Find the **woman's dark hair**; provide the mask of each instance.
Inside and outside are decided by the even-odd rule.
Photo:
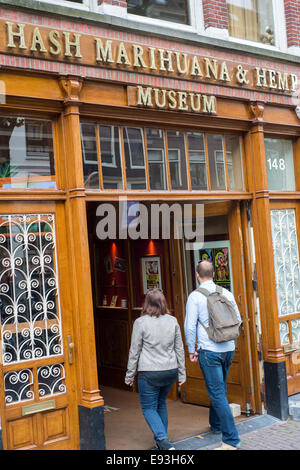
[[[152,289],[147,292],[143,308],[141,315],[148,315],[158,317],[165,314],[169,314],[169,310],[167,304],[166,299],[164,295],[160,289]]]

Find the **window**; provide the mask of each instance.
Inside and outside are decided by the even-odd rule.
[[[146,189],[146,172],[145,163],[144,146],[142,130],[138,128],[124,128],[123,131],[124,147],[127,185],[128,189]]]
[[[167,131],[168,149],[168,154],[170,171],[171,185],[172,190],[187,190],[188,188],[185,145],[184,133],[176,131]]]
[[[127,9],[128,13],[141,16],[178,23],[186,25],[190,25],[190,21],[188,9],[188,0],[127,0]]]
[[[229,34],[233,37],[262,43],[270,45],[275,45],[275,30],[273,4],[273,0],[227,0],[227,5],[229,24]]]
[[[225,162],[225,158],[222,135],[212,135],[208,134],[207,137],[208,148],[209,160],[209,166],[211,182],[211,190],[226,190],[226,183]]]
[[[155,190],[159,191],[174,190],[187,191],[244,190],[242,160],[242,141],[240,136],[207,134],[198,132],[185,132],[152,128],[122,127],[92,123],[81,123],[82,154],[85,185],[86,189],[117,190]]]
[[[163,132],[161,130],[151,129],[146,129],[147,152],[149,172],[150,186],[150,190],[166,190],[167,188],[166,170],[165,155]]]
[[[99,126],[100,147],[101,161],[103,185],[103,189],[123,189],[122,163],[121,159],[120,140],[120,135],[119,128],[115,126]]]
[[[81,138],[82,144],[83,164],[85,187],[88,188],[92,188],[99,189],[98,157],[97,153],[96,134],[96,125],[87,123],[81,123]]]
[[[274,190],[283,191],[288,190],[295,191],[294,160],[293,162],[293,146],[292,141],[281,139],[271,139],[265,138],[265,149],[267,170],[268,182],[268,186],[270,190]]]
[[[208,190],[207,180],[207,176],[206,161],[205,152],[204,135],[199,133],[187,133],[188,145],[189,159],[191,179],[191,185],[193,190]]]
[[[238,136],[226,136],[225,140],[226,148],[227,166],[229,185],[230,190],[243,190],[244,187],[243,182],[242,159],[241,156],[241,138]]]
[[[49,121],[19,117],[0,117],[0,188],[39,188],[43,189],[56,188],[52,127],[51,121]]]

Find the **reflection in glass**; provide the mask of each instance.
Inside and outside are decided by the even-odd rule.
[[[189,159],[192,190],[208,190],[207,181],[207,173],[206,164],[205,149],[204,138],[203,134],[199,133],[187,133],[188,145]]]
[[[207,134],[207,140],[209,159],[209,164],[211,184],[211,190],[226,190],[225,162],[224,156],[223,141],[222,135],[217,135]]]
[[[52,125],[51,121],[30,119],[19,117],[0,117],[0,188],[56,188],[53,142]]]
[[[184,24],[189,24],[188,9],[188,0],[127,0],[127,9],[128,13],[168,21]]]
[[[166,173],[165,154],[163,131],[155,129],[146,129],[147,152],[150,182],[150,190],[163,190],[167,189]]]
[[[295,190],[295,176],[294,172],[293,149],[292,141],[281,139],[271,139],[265,138],[265,149],[267,170],[268,182],[268,186],[270,190],[277,190],[281,191],[290,190]]]
[[[231,36],[244,39],[263,43],[271,45],[275,45],[274,32],[274,25],[273,2],[272,0],[227,0],[227,4],[229,25],[229,33]]]
[[[184,138],[184,133],[177,131],[167,131],[168,150],[168,154],[170,171],[171,185],[171,189],[175,189],[187,190],[188,188],[187,176],[186,159],[185,143]]]
[[[82,148],[83,162],[84,180],[85,188],[90,189],[99,189],[99,179],[98,160],[97,155],[96,132],[96,124],[90,123],[81,123],[81,134]]]
[[[143,139],[142,130],[138,128],[127,128],[129,127],[123,129],[124,147],[126,168],[126,172],[127,188],[135,190],[140,189],[146,189],[146,180],[145,161]]]
[[[226,145],[226,149],[227,165],[229,184],[229,189],[234,190],[244,190],[243,181],[242,161],[241,156],[241,145],[239,136],[225,136]]]
[[[103,185],[103,189],[123,189],[122,165],[120,145],[120,141],[119,128],[116,126],[107,126],[99,125],[100,150]]]

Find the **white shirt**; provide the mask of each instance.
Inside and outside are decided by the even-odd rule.
[[[196,338],[197,340],[197,351],[200,349],[208,350],[216,352],[226,352],[235,350],[235,344],[234,340],[221,343],[215,343],[214,341],[210,340],[205,329],[201,324],[200,321],[207,327],[209,326],[209,315],[207,307],[207,297],[198,291],[193,291],[188,298],[186,306],[186,314],[184,327],[189,354],[193,354],[195,351]],[[223,288],[222,294],[232,303],[236,311],[239,321],[241,321],[241,317],[232,293]],[[211,279],[202,283],[201,286],[211,292],[215,292],[216,288],[216,285]]]

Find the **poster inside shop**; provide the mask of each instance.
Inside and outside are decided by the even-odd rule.
[[[141,268],[142,276],[143,290],[143,294],[145,294],[150,290],[157,288],[162,289],[161,266],[160,260],[160,256],[149,256],[141,258]]]
[[[209,242],[204,244],[202,249],[195,252],[195,268],[199,261],[209,260],[213,263],[214,269],[214,282],[218,285],[227,289],[230,291],[232,290],[231,275],[231,265],[230,254],[229,241],[225,241],[221,242]]]

